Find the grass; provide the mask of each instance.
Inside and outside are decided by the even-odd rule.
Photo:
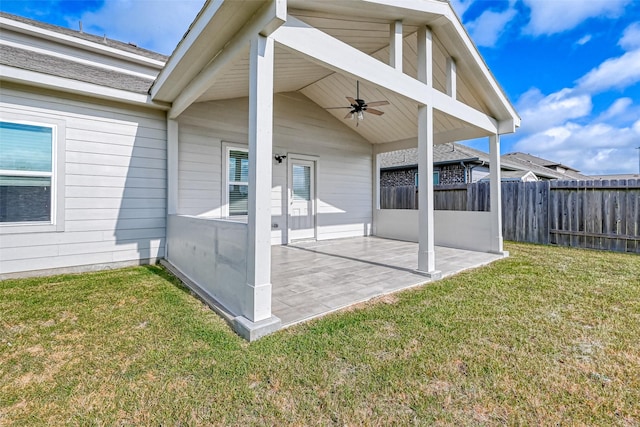
[[[640,425],[640,256],[520,244],[508,244],[511,258],[416,289],[397,294],[276,333],[250,344],[235,336],[224,322],[194,298],[160,267],[143,267],[95,273],[0,282],[0,425],[382,425],[397,424],[456,425]]]

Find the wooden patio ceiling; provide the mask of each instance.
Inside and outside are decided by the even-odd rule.
[[[299,91],[320,107],[349,106],[345,96],[355,97],[356,80],[312,62],[301,55],[276,44],[275,57],[274,92],[278,93]],[[355,122],[343,119],[347,110],[327,110],[336,118],[372,143],[383,143],[415,138],[417,134],[417,103],[386,89],[362,82],[360,89],[361,98],[369,101],[388,100],[390,105],[378,108],[386,113],[382,116],[368,116],[356,127]],[[388,64],[389,52],[389,22],[371,18],[344,17],[337,19],[322,13],[293,10],[289,14],[383,62]],[[249,76],[248,48],[200,98],[198,102],[247,97]],[[403,71],[410,76],[417,77],[417,27],[405,25],[403,29],[404,39],[403,48],[404,52]],[[446,50],[434,35],[434,88],[444,92],[446,85]],[[458,73],[458,99],[478,110],[490,114],[489,108],[472,89],[471,85],[462,73]],[[436,110],[434,116],[436,134],[453,134],[469,125],[461,121]],[[437,142],[448,142],[441,139]]]

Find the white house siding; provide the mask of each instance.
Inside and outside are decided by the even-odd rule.
[[[166,211],[166,128],[165,113],[99,101],[93,104],[92,100],[41,90],[37,92],[3,83],[0,101],[0,112],[24,115],[25,120],[37,121],[39,116],[64,122],[66,130],[66,147],[63,164],[59,164],[59,173],[65,173],[64,204],[64,230],[56,232],[14,234],[8,225],[0,225],[0,274],[40,270],[47,273],[54,269],[75,269],[82,266],[130,263],[153,260],[164,255]]]
[[[372,218],[372,145],[349,128],[356,124],[349,120],[342,123],[299,93],[287,93],[274,95],[274,119],[273,154],[312,156],[316,160],[317,216],[317,236],[318,240],[366,235],[370,233]],[[243,98],[194,104],[179,118],[179,214],[207,216],[218,218],[222,216],[224,173],[223,144],[228,143],[247,147],[248,100]],[[273,160],[272,209],[273,223],[272,244],[286,243],[287,175],[287,159],[280,164]],[[365,120],[360,126],[368,125]]]

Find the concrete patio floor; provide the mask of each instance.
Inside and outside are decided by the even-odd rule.
[[[374,237],[360,237],[324,241],[300,242],[284,246],[272,246],[272,313],[280,318],[284,327],[288,326],[382,295],[430,282],[430,279],[416,272],[418,244]],[[502,258],[498,255],[436,246],[436,267],[445,277],[464,270],[481,266]]]

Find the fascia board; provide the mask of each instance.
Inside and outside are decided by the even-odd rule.
[[[130,92],[66,78],[44,74],[32,71],[11,67],[4,65],[0,65],[0,71],[1,81],[6,81],[23,84],[29,86],[56,90],[64,92],[82,95],[94,98],[104,99],[147,107],[162,110],[169,110],[168,104],[153,102],[149,95]]]

